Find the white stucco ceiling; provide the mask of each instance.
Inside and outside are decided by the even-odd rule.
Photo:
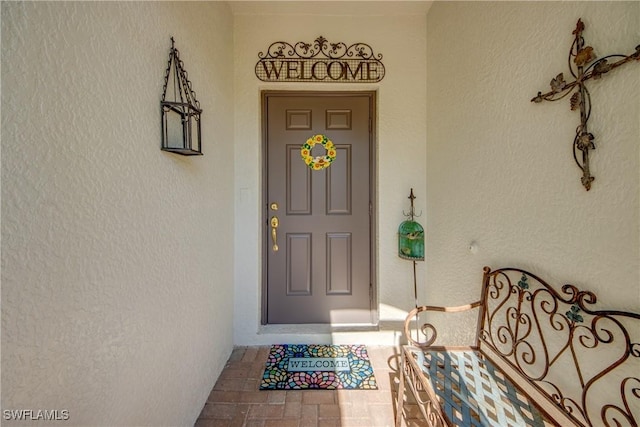
[[[359,15],[377,16],[420,15],[426,15],[433,1],[413,0],[406,1],[400,0],[382,1],[360,0],[345,1],[331,0],[303,1],[282,1],[264,0],[252,1],[232,0],[228,2],[234,15],[269,15],[273,14],[282,15],[334,15],[338,16]]]

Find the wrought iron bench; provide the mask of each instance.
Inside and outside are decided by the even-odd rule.
[[[405,322],[405,334],[409,344],[402,347],[396,425],[400,426],[405,404],[405,383],[413,395],[427,424],[431,426],[461,425],[465,426],[637,426],[640,421],[640,314],[620,311],[594,310],[596,296],[590,292],[581,291],[572,285],[564,285],[560,293],[535,275],[520,269],[506,268],[493,271],[485,266],[480,300],[468,305],[456,307],[422,306],[411,311]],[[432,322],[435,311],[446,317],[477,309],[477,331],[474,345],[462,347],[436,345],[437,331]],[[412,338],[412,324],[419,325],[418,318],[430,315],[419,329],[421,340]]]

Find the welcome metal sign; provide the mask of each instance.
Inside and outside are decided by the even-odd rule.
[[[282,41],[272,43],[265,53],[259,52],[258,57],[260,58],[255,67],[255,74],[260,80],[268,82],[280,82],[371,83],[381,81],[385,74],[385,68],[381,61],[382,54],[375,55],[372,48],[364,43],[355,43],[347,46],[344,42],[330,43],[324,37],[320,36],[312,43],[298,42],[293,45]]]

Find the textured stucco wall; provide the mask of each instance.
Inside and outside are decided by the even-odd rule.
[[[2,1],[2,409],[68,410],[70,419],[63,425],[192,425],[232,348],[233,252],[233,161],[233,62],[232,17],[227,3],[32,2],[27,4]],[[203,109],[203,157],[186,158],[160,151],[160,98],[172,35]]]
[[[261,242],[260,233],[262,179],[260,90],[377,90],[377,213],[378,298],[384,312],[386,307],[409,308],[413,300],[411,264],[397,257],[397,227],[403,219],[402,210],[408,210],[408,191],[413,186],[419,210],[424,204],[426,116],[426,59],[426,15],[368,16],[366,7],[357,15],[315,15],[314,8],[309,8],[308,15],[239,15],[235,16],[236,164],[235,186],[236,192],[236,282],[235,341],[242,344],[280,342],[284,337],[268,333],[259,333],[261,302]],[[265,83],[256,78],[254,68],[259,52],[264,52],[271,43],[278,41],[296,42],[301,41],[311,42],[321,34],[331,42],[366,43],[383,56],[386,74],[379,84],[299,84]],[[303,334],[286,336],[287,341],[323,339]]]
[[[539,91],[546,92],[551,79],[561,72],[570,80],[567,58],[577,20],[581,17],[585,24],[584,38],[598,56],[633,52],[640,41],[640,2],[436,2],[429,11],[427,25],[427,230],[427,299],[430,304],[458,305],[478,295],[482,267],[522,266],[557,285],[569,283],[598,293],[601,308],[640,310],[640,63],[631,63],[588,85],[593,107],[588,129],[596,136],[591,169],[596,181],[587,193],[580,183],[581,172],[573,161],[571,146],[579,120],[579,112],[570,110],[569,99],[539,104],[529,102]],[[468,248],[475,240],[478,252],[472,253]]]

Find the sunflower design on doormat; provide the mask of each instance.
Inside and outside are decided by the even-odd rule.
[[[378,387],[365,345],[272,345],[269,353],[260,387],[261,390],[312,389],[365,389],[374,390]],[[319,358],[326,363],[327,359],[337,358],[348,361],[348,369],[335,372],[331,370],[317,371],[293,371],[288,369],[289,359],[296,358]]]
[[[337,152],[332,141],[328,139],[326,135],[318,134],[311,137],[303,144],[300,151],[302,159],[309,168],[313,170],[321,170],[329,167],[336,157]],[[316,144],[320,144],[324,147],[326,151],[325,155],[315,157],[310,153]]]

